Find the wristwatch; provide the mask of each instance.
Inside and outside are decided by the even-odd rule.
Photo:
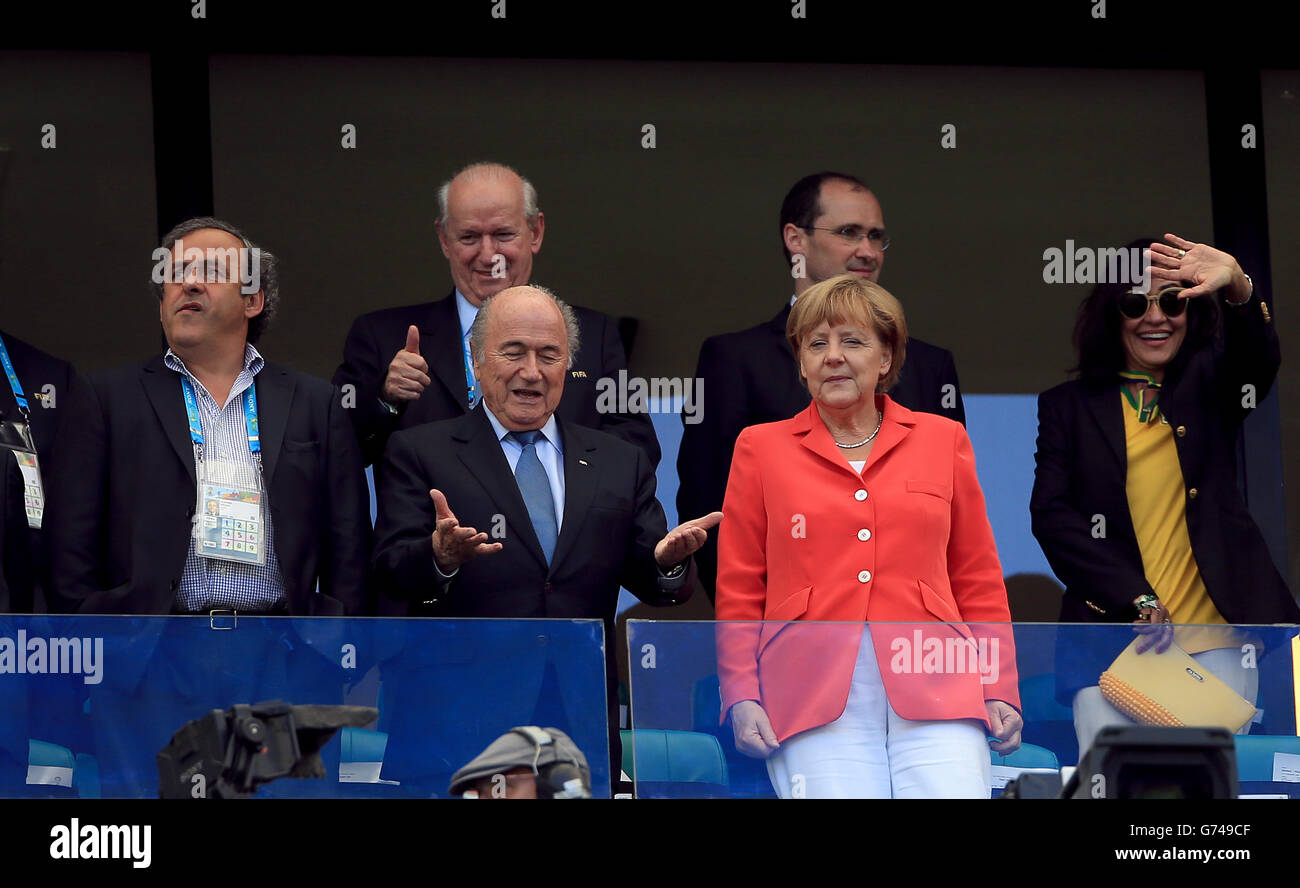
[[[1158,596],[1153,593],[1146,593],[1136,598],[1133,603],[1139,619],[1143,618],[1145,609],[1158,609],[1160,604]]]

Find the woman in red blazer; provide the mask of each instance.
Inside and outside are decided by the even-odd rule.
[[[746,428],[737,439],[719,538],[717,616],[720,622],[717,641],[724,720],[730,714],[739,752],[766,759],[775,789],[784,797],[989,796],[988,731],[1002,741],[993,748],[1005,752],[1018,747],[1021,721],[1010,626],[1010,619],[1003,577],[965,429],[949,419],[906,410],[881,392],[896,380],[906,352],[906,323],[898,300],[874,283],[849,273],[817,284],[801,295],[789,318],[787,333],[813,402],[793,419]]]

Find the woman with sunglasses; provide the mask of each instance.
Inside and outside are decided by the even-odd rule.
[[[1174,640],[1240,695],[1254,701],[1258,670],[1243,668],[1239,635],[1225,626],[1300,621],[1300,613],[1237,489],[1236,445],[1241,422],[1271,389],[1280,361],[1280,348],[1267,305],[1232,255],[1167,233],[1164,244],[1140,239],[1128,247],[1150,248],[1150,288],[1144,293],[1129,284],[1099,283],[1079,307],[1074,334],[1077,378],[1040,395],[1035,482],[1031,502],[1033,532],[1065,590],[1061,622],[1135,622],[1146,635],[1138,648],[1164,650]],[[1133,722],[1103,698],[1096,680],[1118,653],[1107,634],[1062,631],[1057,644],[1058,698],[1073,707],[1081,757],[1101,726]],[[1176,624],[1199,624],[1203,629],[1173,629]]]

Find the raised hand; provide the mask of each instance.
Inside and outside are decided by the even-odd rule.
[[[436,523],[432,538],[434,554],[437,565],[443,573],[450,574],[467,562],[476,557],[501,551],[503,547],[500,542],[488,543],[488,534],[467,526],[462,526],[449,507],[444,494],[436,489],[431,489],[429,493],[435,505]]]
[[[1171,245],[1156,243],[1150,244],[1151,275],[1154,281],[1191,284],[1179,295],[1183,298],[1192,298],[1210,294],[1226,288],[1226,295],[1234,302],[1243,302],[1250,295],[1250,284],[1233,256],[1206,244],[1195,243],[1167,232],[1164,237]]]
[[[417,400],[431,381],[428,372],[429,368],[427,362],[419,353],[420,334],[418,327],[412,325],[408,328],[405,347],[397,352],[391,362],[382,389],[382,399],[391,404],[399,402]]]

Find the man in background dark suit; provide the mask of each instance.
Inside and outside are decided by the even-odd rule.
[[[343,361],[334,375],[334,384],[356,399],[351,414],[367,465],[379,462],[390,435],[396,430],[467,414],[478,401],[479,390],[471,390],[472,370],[466,347],[469,326],[484,300],[509,287],[524,285],[531,279],[533,258],[539,252],[545,231],[545,215],[538,209],[536,189],[507,166],[482,163],[465,167],[439,189],[438,237],[454,283],[454,290],[441,300],[375,311],[356,318],[345,342]],[[643,448],[654,470],[661,455],[649,415],[598,411],[596,404],[598,381],[626,368],[624,349],[614,319],[593,310],[574,307],[583,345],[569,369],[564,398],[555,412],[565,420],[605,431]]]
[[[276,697],[294,702],[331,703],[344,682],[336,646],[319,625],[253,619],[230,621],[230,615],[340,616],[364,613],[370,527],[367,494],[357,443],[336,391],[326,382],[265,361],[254,347],[279,303],[275,256],[256,247],[229,223],[202,217],[176,226],[164,239],[154,278],[168,351],[138,364],[89,374],[75,383],[58,436],[46,529],[52,558],[53,599],[61,609],[85,614],[204,615],[209,619],[82,624],[112,637],[113,664],[91,691],[90,714],[105,796],[157,796],[154,755],[185,722],[212,708]],[[232,497],[213,504],[199,483],[219,477],[223,486],[261,490],[260,520],[235,518],[251,499]],[[265,563],[230,559],[260,550]],[[195,529],[204,535],[202,554],[196,550]]]
[[[861,181],[846,174],[824,172],[804,177],[791,188],[782,204],[780,222],[783,248],[794,280],[794,292],[772,320],[738,332],[713,336],[703,342],[695,376],[704,381],[709,400],[697,423],[685,423],[678,461],[679,487],[677,501],[679,514],[702,514],[722,507],[736,437],[750,425],[787,419],[809,406],[810,396],[799,380],[795,357],[786,338],[786,324],[793,302],[811,285],[846,272],[877,282],[889,242],[879,201]],[[909,409],[938,414],[965,423],[965,414],[952,353],[909,336],[906,360],[899,380],[889,393],[892,399]],[[717,569],[716,540],[710,540],[696,556],[700,581],[712,601]]]
[[[399,432],[391,438],[380,476],[374,568],[376,583],[389,596],[411,599],[419,616],[600,619],[605,623],[606,676],[613,677],[612,638],[620,584],[651,605],[669,605],[684,600],[690,556],[722,517],[718,512],[667,531],[650,460],[642,450],[612,436],[554,415],[568,383],[570,357],[581,346],[574,313],[548,293],[529,286],[502,291],[479,312],[471,333],[475,374],[484,391],[481,405],[468,415]],[[548,659],[545,649],[533,644],[482,651],[483,663],[458,671],[458,680],[439,680],[439,674],[385,675],[386,687],[401,686],[396,710],[408,720],[392,725],[384,774],[435,786],[482,744],[482,738],[467,736],[461,726],[473,721],[491,735],[532,718]],[[618,763],[617,701],[609,694],[610,744]],[[428,719],[435,711],[457,719],[452,726]]]

